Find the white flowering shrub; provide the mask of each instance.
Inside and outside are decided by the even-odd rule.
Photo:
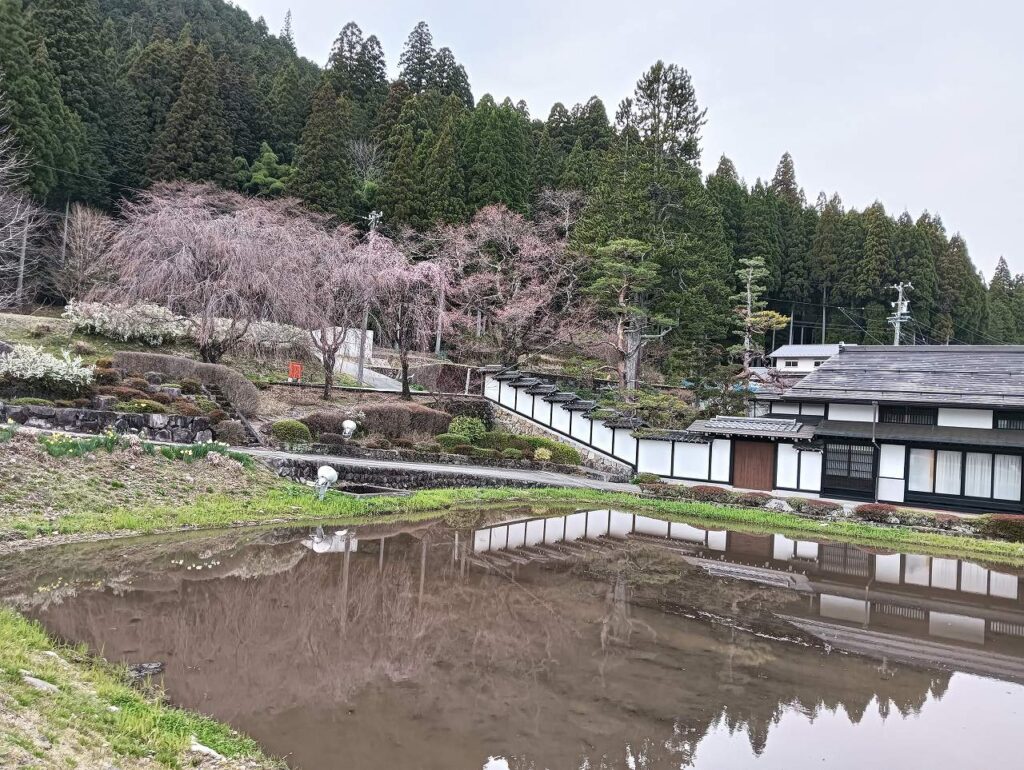
[[[77,392],[91,385],[93,378],[93,368],[84,365],[82,359],[65,351],[58,357],[29,345],[16,345],[11,352],[0,356],[0,382],[41,390],[67,392]]]
[[[72,323],[76,331],[125,342],[134,341],[155,347],[187,336],[187,323],[166,308],[153,304],[142,304],[123,306],[101,303],[71,301],[64,310],[63,317]]]

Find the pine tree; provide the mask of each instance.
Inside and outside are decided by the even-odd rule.
[[[706,110],[699,107],[689,74],[686,70],[674,64],[666,65],[659,59],[637,83],[634,94],[632,123],[636,126],[643,143],[654,156],[656,168],[664,161],[676,161],[698,166],[700,158],[700,132],[706,121]]]
[[[413,93],[421,93],[429,87],[433,76],[433,70],[436,52],[433,46],[432,35],[426,22],[420,21],[409,35],[402,54],[399,60],[400,72],[400,79],[404,81]]]
[[[280,38],[284,44],[293,54],[297,52],[292,23],[292,11],[288,9],[285,15],[284,22]]]
[[[302,198],[313,209],[351,222],[355,212],[355,194],[356,182],[349,156],[348,141],[351,137],[351,104],[345,96],[337,96],[329,79],[325,77],[314,95],[309,115],[301,136],[301,142],[296,155],[293,174],[288,188],[290,193]]]
[[[218,93],[214,63],[209,48],[200,44],[183,81],[178,98],[169,112],[163,130],[153,146],[149,161],[150,176],[154,179],[229,182],[232,171],[231,143]]]

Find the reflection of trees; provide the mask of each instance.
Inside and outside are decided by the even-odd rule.
[[[886,713],[910,714],[944,691],[949,676],[896,666],[893,676],[882,675],[877,662],[854,656],[826,655],[819,648],[770,639],[777,630],[771,613],[793,600],[787,591],[712,577],[669,556],[630,549],[595,554],[573,567],[521,567],[514,579],[472,569],[465,578],[448,532],[434,526],[380,541],[360,535],[356,553],[312,554],[292,538],[283,542],[201,544],[221,565],[198,575],[164,570],[170,551],[160,551],[158,566],[131,560],[132,581],[125,596],[93,590],[42,614],[49,627],[67,638],[89,642],[111,657],[166,661],[170,697],[253,731],[275,751],[316,751],[316,746],[374,753],[352,757],[352,766],[407,766],[443,750],[449,767],[481,763],[488,754],[506,756],[511,767],[686,767],[707,731],[719,727],[746,734],[755,753],[762,751],[772,726],[791,708],[809,716],[842,708],[857,723],[875,702]],[[280,724],[313,736],[309,746],[275,745]],[[305,766],[318,767],[329,754],[308,754]],[[108,569],[121,574],[123,563],[108,557]]]

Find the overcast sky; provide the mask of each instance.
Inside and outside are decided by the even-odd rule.
[[[792,152],[798,179],[812,202],[820,190],[839,192],[847,206],[864,207],[879,198],[890,212],[939,212],[949,232],[962,232],[975,262],[987,277],[1002,254],[1014,272],[1024,272],[1024,228],[1019,223],[1024,164],[1020,145],[1024,130],[1024,47],[1020,39],[1024,10],[1021,3],[984,0],[843,3],[797,0],[661,0],[517,1],[508,3],[392,0],[356,4],[330,0],[235,0],[277,32],[290,6],[299,53],[323,65],[339,29],[350,19],[382,41],[392,77],[406,36],[420,18],[429,22],[437,47],[448,45],[468,71],[474,94],[526,100],[533,116],[545,117],[554,101],[570,106],[595,94],[603,98],[610,115],[644,70],[659,58],[687,67],[709,118],[703,141],[703,169],[712,171],[722,153],[729,155],[748,182],[771,176],[783,151]]]

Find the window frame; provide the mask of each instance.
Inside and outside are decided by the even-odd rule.
[[[1013,508],[1019,512],[1024,505],[1024,453],[989,450],[983,448],[966,446],[959,449],[930,445],[913,445],[909,444],[905,446],[904,499],[909,502],[937,502],[962,501],[970,506],[985,508]],[[1019,495],[1017,499],[997,498],[995,494],[996,457],[1021,457],[1020,464],[1021,479],[1018,485]],[[967,481],[967,455],[986,455],[990,458],[988,484],[989,491],[988,496],[966,495]],[[954,452],[959,454],[959,493],[935,492],[938,474],[938,452]],[[931,490],[911,489],[911,455],[914,450],[932,453]]]
[[[888,424],[936,426],[938,422],[938,408],[907,405],[903,404],[884,404],[878,406],[878,422]],[[902,417],[902,419],[891,419],[897,417]]]
[[[1024,430],[1024,410],[1016,410],[1005,409],[1001,410],[994,410],[993,415],[993,428],[1001,430]],[[1017,425],[1000,425],[1000,420],[1004,420],[1013,423],[1017,423]]]

